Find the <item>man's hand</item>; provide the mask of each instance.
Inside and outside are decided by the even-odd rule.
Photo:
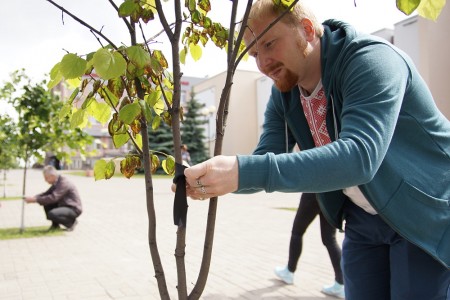
[[[37,202],[37,201],[35,196],[26,196],[22,199],[26,202],[29,203],[33,203]]]
[[[198,199],[203,200],[205,199],[223,195],[237,190],[239,175],[237,158],[234,156],[216,156],[204,162],[185,169],[184,173],[186,177],[186,187],[187,195],[193,199],[197,200]]]

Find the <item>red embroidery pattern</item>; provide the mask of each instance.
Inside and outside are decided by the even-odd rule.
[[[314,97],[307,99],[301,94],[301,102],[308,124],[310,128],[313,139],[316,146],[322,146],[326,144],[331,142],[326,126],[326,105],[327,103],[323,87],[321,87]]]

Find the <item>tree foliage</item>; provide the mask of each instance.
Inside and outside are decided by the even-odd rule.
[[[9,136],[7,140],[12,143],[11,148],[14,153],[15,157],[22,159],[27,163],[29,159],[34,158],[38,161],[43,162],[45,152],[54,152],[59,159],[70,160],[72,154],[69,150],[80,151],[86,155],[85,146],[92,142],[92,138],[82,131],[78,129],[71,129],[65,118],[61,119],[59,115],[62,108],[62,103],[57,96],[46,88],[46,82],[32,83],[25,73],[25,70],[19,70],[11,73],[11,80],[5,83],[0,90],[0,98],[8,102],[15,109],[17,116],[17,120],[9,119],[9,126],[13,128],[14,137]]]
[[[15,140],[17,136],[16,132],[16,125],[13,119],[6,115],[0,115],[0,144],[2,145],[0,148],[0,169],[6,170],[18,167],[18,162],[16,154],[17,152],[17,141]]]

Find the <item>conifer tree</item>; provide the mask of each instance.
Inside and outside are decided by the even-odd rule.
[[[190,154],[192,165],[203,161],[209,158],[205,148],[205,144],[206,138],[204,133],[205,129],[204,126],[207,122],[204,117],[201,113],[201,109],[205,107],[205,104],[198,102],[195,98],[195,94],[191,92],[191,98],[187,103],[185,109],[184,120],[181,127],[181,134],[182,144],[186,144],[188,146],[188,150]]]

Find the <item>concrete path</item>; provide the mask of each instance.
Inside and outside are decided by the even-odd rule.
[[[116,178],[94,182],[94,178],[64,174],[78,186],[83,201],[84,211],[75,230],[56,236],[0,241],[0,300],[101,300],[114,299],[127,300],[160,299],[147,241],[147,231],[148,223],[145,200],[144,180],[140,178]],[[332,299],[319,292],[322,286],[333,282],[334,278],[330,261],[325,247],[321,244],[318,217],[311,225],[304,238],[304,248],[295,277],[295,285],[286,286],[274,277],[274,266],[286,264],[291,227],[295,212],[278,208],[298,207],[299,194],[260,193],[252,195],[227,195],[219,199],[212,259],[208,280],[201,299],[210,300],[241,299],[268,299],[272,300],[291,299],[309,300]],[[172,220],[173,195],[170,189],[171,179],[154,179],[154,192],[157,228],[157,242],[171,299],[178,299],[176,269],[174,254],[177,229]],[[190,201],[189,205],[186,240],[186,273],[189,293],[195,284],[200,266],[207,218],[208,201]],[[1,201],[0,214],[0,228],[20,227],[22,200]],[[25,207],[25,226],[49,226],[41,206],[28,203]],[[42,170],[28,170],[26,194],[31,195],[44,191],[48,186],[43,179]],[[22,196],[22,169],[7,172],[6,196]],[[339,242],[344,234],[338,233]],[[3,181],[0,186],[3,197]]]

